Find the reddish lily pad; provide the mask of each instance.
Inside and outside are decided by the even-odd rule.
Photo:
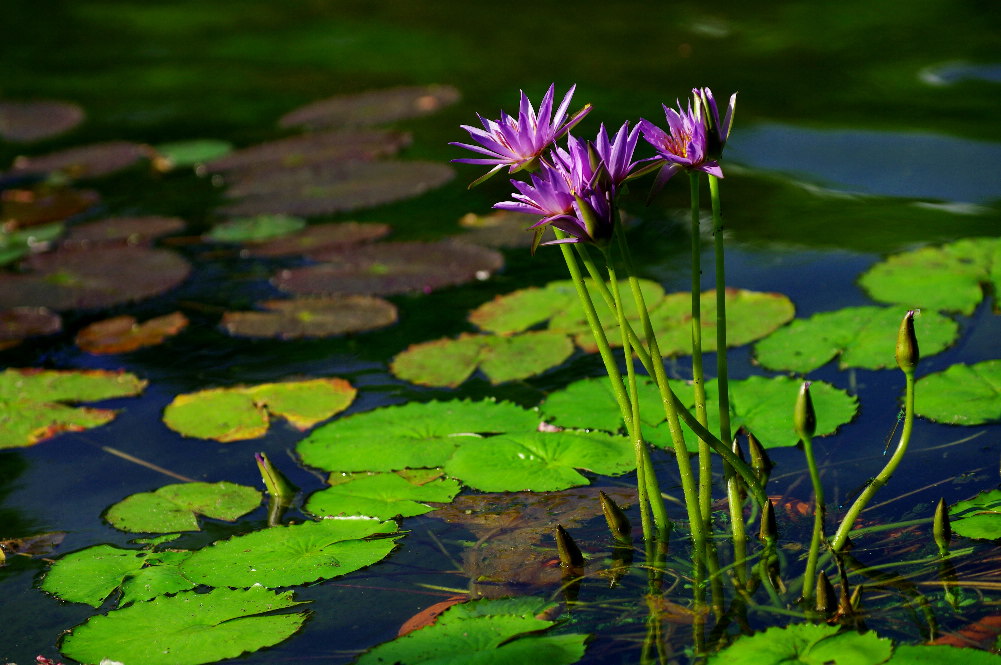
[[[16,345],[25,339],[32,337],[54,334],[60,331],[62,327],[62,322],[59,315],[43,307],[16,307],[11,309],[0,311],[0,349],[5,349]]]
[[[486,246],[502,248],[531,247],[534,239],[534,233],[527,231],[532,221],[523,214],[504,211],[499,211],[486,215],[477,215],[473,213],[469,213],[460,218],[459,225],[466,231],[460,236],[463,241]]]
[[[27,274],[0,274],[0,308],[23,306],[45,306],[56,310],[100,308],[143,299],[165,292],[181,283],[189,274],[191,267],[183,257],[167,250],[138,247],[98,247],[86,250],[59,250],[33,256],[26,260]]]
[[[11,142],[28,143],[56,136],[72,129],[82,122],[85,114],[82,108],[75,104],[58,101],[1,101],[0,106],[0,138]]]
[[[5,220],[13,220],[17,228],[21,228],[66,219],[85,211],[98,203],[100,196],[93,190],[79,190],[66,187],[53,187],[46,185],[41,185],[33,189],[10,189],[0,192],[0,217]]]
[[[262,384],[257,386],[212,389],[179,395],[166,407],[163,418],[167,426],[183,435],[226,442],[255,438],[265,435],[269,425],[269,414],[285,418],[295,429],[304,430],[346,409],[353,400],[357,392],[347,381],[337,378],[322,378],[304,381]]]
[[[300,255],[308,255],[313,252],[328,252],[382,238],[390,232],[391,228],[388,224],[378,223],[343,222],[311,225],[297,233],[258,244],[248,249],[252,256],[277,257]]]
[[[98,426],[113,419],[117,412],[109,410],[68,406],[67,402],[98,401],[112,398],[138,395],[145,387],[146,382],[124,372],[94,371],[68,371],[29,369],[7,369],[0,376],[0,419],[5,425],[0,431],[0,448],[31,446],[65,431],[78,431]]]
[[[235,201],[223,207],[220,212],[234,216],[249,216],[261,214],[287,214],[303,216],[324,215],[367,208],[418,196],[451,180],[456,174],[450,166],[435,162],[407,161],[389,161],[371,162],[354,160],[320,167],[258,171],[239,180],[227,192]]]
[[[317,133],[280,139],[248,147],[208,162],[205,166],[208,171],[228,173],[228,177],[238,178],[241,173],[246,174],[261,170],[273,172],[277,169],[285,169],[355,160],[367,161],[394,155],[410,143],[410,135],[402,132],[382,130],[355,130]]]
[[[492,384],[526,378],[543,372],[561,364],[574,352],[574,344],[564,333],[545,331],[531,331],[511,336],[464,334],[455,339],[444,339],[412,345],[393,359],[390,369],[399,378],[422,385],[448,387],[456,387],[470,377],[476,369],[482,370]]]
[[[232,336],[291,339],[327,337],[376,329],[396,323],[398,315],[396,307],[386,300],[370,296],[350,296],[306,297],[289,300],[273,300],[259,303],[267,311],[255,312],[226,312],[220,325]]]
[[[339,96],[311,103],[284,115],[279,121],[280,127],[299,127],[312,130],[336,127],[376,125],[429,114],[458,101],[461,95],[456,88],[446,85],[400,87]]]
[[[327,294],[332,293],[388,295],[417,291],[428,292],[446,286],[456,285],[476,279],[485,279],[503,265],[503,257],[496,251],[472,245],[446,241],[432,243],[416,242],[382,243],[353,248],[349,250],[314,255],[326,263],[282,271],[273,281],[280,290],[296,294]]]
[[[128,168],[153,155],[150,148],[141,144],[124,141],[112,141],[63,150],[39,156],[24,156],[16,158],[11,172],[19,174],[46,174],[58,172],[73,179],[101,177]]]
[[[156,238],[183,230],[185,226],[184,220],[174,217],[148,216],[132,217],[107,218],[71,227],[68,232],[63,245],[75,247],[87,247],[95,245],[109,244],[148,245]]]
[[[126,353],[137,349],[162,343],[166,338],[177,334],[189,324],[188,319],[179,311],[167,315],[150,319],[140,325],[133,316],[124,315],[97,322],[86,327],[77,334],[75,342],[83,350],[93,354],[105,354]]]

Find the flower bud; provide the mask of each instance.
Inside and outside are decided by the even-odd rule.
[[[915,310],[910,310],[905,314],[898,332],[895,355],[897,363],[901,370],[906,373],[913,372],[919,360],[919,348],[914,329],[913,319],[915,314]]]
[[[555,531],[555,537],[561,566],[565,568],[580,568],[584,566],[585,562],[583,555],[577,545],[561,525],[557,525]]]
[[[770,500],[765,502],[761,514],[759,532],[759,539],[763,541],[773,541],[777,539],[777,528],[774,507]]]
[[[804,441],[812,439],[816,429],[816,416],[810,395],[809,388],[811,384],[808,381],[803,383],[798,394],[794,410],[794,426],[796,434]]]
[[[940,498],[935,510],[933,522],[933,537],[941,553],[945,554],[948,550],[951,539],[951,529],[948,511],[944,498]]]
[[[833,586],[824,571],[820,571],[817,577],[816,584],[816,610],[828,616],[832,615],[837,607],[837,602],[836,593]]]
[[[758,478],[762,484],[766,483],[773,465],[764,448],[751,431],[744,428],[747,437],[748,445],[748,449],[751,461],[751,466]]]
[[[255,459],[269,495],[273,498],[285,503],[290,502],[295,495],[296,489],[278,469],[275,467],[263,452],[261,453],[255,453]]]
[[[606,494],[602,491],[599,491],[599,498],[604,516],[611,532],[616,541],[623,542],[631,542],[631,525],[629,519],[618,505]]]

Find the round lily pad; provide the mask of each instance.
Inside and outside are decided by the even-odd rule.
[[[125,243],[131,245],[148,245],[156,238],[183,230],[185,226],[184,220],[174,217],[148,216],[144,217],[131,217],[109,218],[70,227],[63,244],[75,247],[85,247],[104,244]]]
[[[168,291],[186,279],[191,269],[190,264],[181,256],[168,250],[140,247],[114,246],[80,250],[58,250],[32,256],[24,262],[29,271],[24,274],[0,274],[0,309],[21,306],[43,306],[57,310],[102,308],[146,298]]]
[[[99,608],[110,595],[133,579],[147,566],[160,563],[160,553],[119,548],[109,545],[97,545],[67,554],[54,562],[40,584],[43,590],[66,601],[83,603]],[[192,582],[186,581],[179,585],[175,584],[175,591],[190,589],[194,586]]]
[[[214,589],[205,594],[187,591],[171,596],[163,596],[93,617],[70,631],[59,647],[65,655],[81,662],[96,663],[106,659],[118,662],[151,665],[198,665],[234,657],[279,643],[299,630],[306,618],[306,612],[269,614],[302,604],[293,600],[291,591],[277,593],[261,587],[243,589]]]
[[[7,189],[0,191],[0,215],[5,220],[11,220],[17,228],[21,228],[63,220],[83,212],[100,202],[99,194],[92,190],[81,190],[63,186],[40,185],[30,189]]]
[[[215,242],[242,243],[253,243],[264,242],[289,235],[305,228],[306,222],[301,218],[278,214],[233,219],[216,225],[203,237],[207,240]]]
[[[43,307],[17,307],[0,311],[0,350],[12,347],[29,338],[57,333],[62,329],[62,322],[59,315]]]
[[[462,487],[453,479],[437,478],[424,482],[413,482],[395,473],[377,473],[373,474],[356,474],[328,488],[312,494],[305,505],[306,510],[316,516],[341,516],[364,515],[385,519],[420,515],[435,509],[424,502],[449,503]]]
[[[949,507],[950,526],[954,534],[970,538],[989,540],[1001,539],[1001,490],[995,489],[982,492],[971,499],[958,502]]]
[[[915,413],[935,421],[960,425],[975,425],[1001,420],[1001,360],[990,360],[972,365],[956,364],[941,372],[930,374],[918,379],[915,389]]]
[[[64,228],[63,223],[50,223],[19,230],[13,229],[0,228],[0,265],[11,263],[32,253],[46,251],[51,247],[51,243],[63,234]]]
[[[381,223],[342,222],[336,223],[314,224],[294,234],[260,243],[248,248],[249,253],[254,256],[276,257],[302,255],[308,255],[313,252],[328,252],[382,238],[390,232],[390,225]]]
[[[281,271],[273,281],[280,290],[296,294],[356,294],[389,295],[418,291],[425,292],[478,279],[485,279],[503,266],[503,257],[496,251],[481,247],[448,241],[434,242],[411,242],[381,243],[352,248],[341,252],[322,254],[322,264]]]
[[[208,171],[226,173],[229,179],[239,179],[241,174],[251,174],[255,171],[284,169],[326,164],[352,160],[366,161],[394,155],[410,143],[410,135],[402,132],[383,130],[355,130],[349,131],[321,132],[275,140],[247,147],[210,161],[205,165]]]
[[[975,648],[967,648],[956,646],[931,644],[915,645],[900,644],[896,647],[892,658],[886,661],[886,665],[998,665],[1001,659],[997,653],[985,652]]]
[[[798,624],[785,627],[773,627],[749,636],[742,636],[729,646],[709,657],[708,665],[778,665],[791,662],[802,663],[806,665],[826,665],[833,663],[840,665],[876,665],[884,662],[890,657],[893,647],[891,640],[880,638],[873,632],[861,633],[823,624]]]
[[[460,94],[455,87],[444,85],[399,87],[338,96],[314,102],[285,114],[279,121],[280,127],[297,127],[314,130],[334,127],[357,126],[382,124],[432,113],[459,100]]]
[[[148,147],[140,144],[124,141],[112,141],[62,150],[39,156],[23,156],[16,159],[10,172],[18,174],[47,174],[57,172],[74,179],[101,177],[125,169],[151,157],[152,153]]]
[[[287,168],[253,172],[232,185],[227,192],[232,202],[222,207],[220,213],[233,216],[250,216],[262,214],[287,214],[307,217],[359,210],[418,196],[451,180],[455,174],[451,167],[437,162],[403,161],[363,161],[355,160],[317,167]]]
[[[386,300],[370,296],[356,295],[352,296],[306,297],[287,300],[274,300],[258,303],[266,311],[246,312],[225,312],[221,324],[229,335],[247,337],[290,339],[319,338],[366,331],[384,327],[396,323],[398,315],[396,307]]]
[[[59,135],[79,125],[84,120],[84,112],[81,107],[73,103],[58,101],[0,101],[0,138],[12,142],[25,143],[37,141]]]
[[[86,327],[77,334],[75,341],[80,348],[92,354],[109,354],[130,352],[145,347],[158,345],[167,338],[177,334],[188,325],[188,319],[180,312],[173,313],[147,320],[141,324],[132,316],[124,315],[96,322]]]
[[[527,248],[532,246],[535,234],[529,230],[530,223],[526,222],[526,215],[505,211],[497,211],[487,215],[465,214],[459,221],[459,226],[464,229],[461,240],[490,247],[505,248]]]
[[[228,154],[233,150],[233,146],[229,142],[215,139],[197,139],[185,141],[166,143],[155,146],[154,150],[155,154],[154,163],[159,171],[168,171],[176,168],[195,167],[220,158]]]
[[[111,506],[105,515],[105,519],[113,526],[123,531],[163,533],[199,530],[197,515],[231,522],[261,505],[261,493],[255,489],[227,482],[212,483],[196,482],[167,485],[154,491],[134,494]]]

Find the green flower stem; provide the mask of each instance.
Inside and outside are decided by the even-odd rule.
[[[715,264],[717,343],[717,378],[719,389],[718,402],[720,425],[720,439],[725,442],[732,440],[728,386],[726,307],[726,286],[722,222],[718,178],[712,175],[708,175],[712,205]]]
[[[689,173],[690,185],[691,219],[691,320],[692,366],[696,420],[705,427],[708,425],[702,351],[701,282],[701,247],[699,195],[699,181],[698,172]],[[699,482],[698,480],[699,503],[703,521],[707,526],[711,518],[712,490],[712,466],[711,449],[708,443],[699,436],[698,452]]]
[[[815,499],[813,528],[807,562],[803,580],[803,595],[804,601],[811,602],[814,596],[814,584],[816,580],[816,573],[820,544],[823,537],[823,529],[825,509],[824,493],[814,455],[812,444],[812,436],[805,436],[802,441],[807,462]]]
[[[890,478],[900,463],[907,449],[911,435],[914,419],[915,379],[914,369],[905,370],[906,387],[905,400],[905,413],[904,422],[901,433],[895,452],[883,469],[866,487],[857,498],[843,518],[835,535],[830,542],[831,548],[836,552],[840,552],[847,542],[849,534],[856,519],[878,490],[888,483]]]

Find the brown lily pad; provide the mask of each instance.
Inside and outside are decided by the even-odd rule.
[[[46,307],[56,310],[102,308],[122,303],[141,300],[167,291],[181,283],[190,274],[190,264],[181,256],[168,250],[139,247],[113,246],[81,250],[59,250],[31,256],[23,262],[26,274],[0,274],[0,309],[23,306]]]
[[[58,101],[0,101],[0,137],[6,141],[26,143],[53,137],[68,131],[81,123],[85,115],[83,109],[75,104]]]
[[[188,325],[188,319],[179,311],[167,315],[150,319],[141,324],[132,316],[124,315],[97,322],[86,327],[77,334],[75,342],[83,350],[93,354],[105,354],[126,353],[137,349],[162,343],[165,338],[175,335]]]
[[[354,160],[366,161],[394,155],[411,143],[410,135],[402,132],[383,130],[354,130],[317,133],[280,139],[247,147],[206,163],[204,168],[211,172],[227,172],[232,177],[238,177],[240,173],[262,170],[272,171],[283,168],[294,168]]]
[[[368,208],[417,196],[446,183],[456,175],[452,167],[434,162],[410,161],[391,161],[369,162],[356,160],[331,165],[254,172],[234,183],[226,193],[235,200],[220,210],[222,214],[234,216],[250,216],[262,214],[287,214],[301,216],[323,215]]]
[[[478,279],[485,279],[503,265],[503,257],[496,251],[473,245],[447,241],[434,242],[412,242],[382,243],[353,248],[347,251],[319,255],[325,263],[306,267],[283,270],[272,281],[281,290],[299,295],[310,294],[360,294],[387,295],[418,291],[425,292]]]
[[[397,321],[398,316],[396,306],[383,299],[369,296],[355,295],[354,296],[308,297],[285,300],[273,300],[259,303],[267,311],[253,312],[225,312],[221,324],[229,335],[245,337],[290,339],[327,337],[371,330],[391,325]]]
[[[150,148],[141,144],[125,141],[111,141],[67,149],[38,156],[20,156],[15,161],[10,172],[18,174],[45,174],[57,172],[74,179],[99,177],[123,170],[153,156]]]
[[[147,216],[149,217],[127,217],[103,219],[71,227],[64,240],[64,245],[83,248],[95,245],[124,243],[130,245],[148,245],[158,237],[183,230],[185,226],[184,220],[174,217]]]
[[[62,542],[67,532],[55,531],[17,538],[12,538],[0,540],[0,554],[11,555],[19,555],[33,557],[46,556],[55,550]],[[2,565],[3,556],[0,556],[0,565]]]
[[[25,339],[32,337],[54,334],[60,331],[63,326],[59,315],[43,307],[16,307],[11,309],[0,311],[0,350],[15,346]]]
[[[86,211],[101,200],[99,194],[92,190],[81,190],[65,187],[53,187],[42,185],[33,189],[10,189],[0,192],[0,219],[6,223],[12,222],[18,228],[37,225],[65,219]]]
[[[278,121],[281,127],[299,127],[313,130],[336,127],[377,125],[429,114],[458,101],[461,95],[456,88],[446,85],[427,85],[402,87],[338,96],[311,103],[287,113]]]
[[[498,211],[487,215],[477,215],[473,213],[469,213],[460,218],[459,224],[465,231],[460,237],[463,241],[485,246],[503,248],[531,247],[535,234],[527,229],[535,220],[523,214],[504,211]]]
[[[301,231],[291,235],[258,244],[248,250],[252,256],[275,257],[302,255],[309,255],[314,252],[326,252],[379,239],[387,235],[392,228],[387,224],[379,223],[342,222],[312,225]]]

